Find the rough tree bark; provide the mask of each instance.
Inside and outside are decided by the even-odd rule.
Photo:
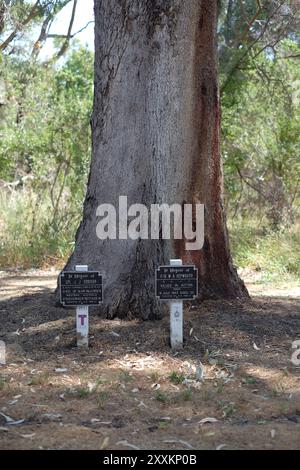
[[[103,308],[109,317],[139,317],[146,320],[160,317],[160,310],[154,295],[154,269],[175,256],[199,267],[199,291],[202,298],[213,296],[227,298],[249,295],[232,264],[222,200],[222,175],[220,157],[220,111],[217,69],[217,47],[216,40],[217,0],[95,0],[95,81],[94,110],[92,119],[93,153],[82,222],[77,232],[75,249],[65,269],[72,269],[75,264],[88,264],[90,268],[102,271],[105,285]],[[119,195],[128,195],[128,204],[141,203],[148,205],[155,203],[205,203],[205,243],[202,250],[186,252],[184,241],[144,240],[112,240],[100,241],[96,236],[96,207],[102,203],[113,203],[117,208]]]

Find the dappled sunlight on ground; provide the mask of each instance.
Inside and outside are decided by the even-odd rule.
[[[7,365],[0,368],[0,449],[56,448],[61,449],[131,449],[204,449],[299,448],[300,436],[300,369],[291,363],[292,341],[300,338],[300,299],[259,296],[247,301],[206,301],[197,308],[185,310],[184,349],[178,353],[170,351],[168,318],[164,317],[161,322],[113,321],[103,319],[92,312],[90,320],[90,349],[78,350],[75,346],[76,335],[73,310],[55,308],[53,290],[56,284],[56,272],[31,274],[0,276],[1,297],[0,301],[1,339],[7,344]]]

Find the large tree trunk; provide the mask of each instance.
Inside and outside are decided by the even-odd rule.
[[[199,269],[199,296],[236,297],[248,294],[232,265],[222,201],[222,177],[220,157],[220,110],[217,74],[217,47],[216,40],[217,0],[95,0],[95,91],[92,123],[93,141],[93,153],[82,222],[77,233],[75,250],[67,265],[68,270],[76,264],[88,264],[90,268],[100,270],[104,275],[104,308],[108,316],[158,318],[160,314],[154,291],[154,278],[155,268],[175,257],[196,265]],[[96,235],[96,209],[100,203],[111,203],[118,207],[119,195],[128,195],[128,204],[141,203],[148,205],[155,203],[205,203],[205,241],[203,250],[185,252],[185,241],[147,240],[99,240]]]

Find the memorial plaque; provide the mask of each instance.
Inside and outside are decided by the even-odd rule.
[[[81,272],[75,271],[73,272],[62,272],[60,276],[60,301],[63,306],[88,306],[99,305],[102,301],[102,275],[98,272]]]
[[[156,271],[156,296],[161,300],[191,300],[198,296],[198,270],[193,266],[161,266]]]

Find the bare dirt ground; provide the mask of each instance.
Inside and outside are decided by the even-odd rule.
[[[248,301],[206,301],[198,308],[185,308],[185,343],[183,351],[176,354],[170,350],[168,316],[158,322],[109,321],[92,312],[90,320],[91,345],[88,351],[80,351],[75,346],[74,310],[55,308],[53,291],[57,275],[55,271],[31,271],[24,273],[0,273],[0,339],[6,343],[7,364],[0,366],[0,449],[7,449],[222,449],[300,449],[300,369],[291,363],[292,342],[300,338],[300,285],[262,286],[252,281],[248,285],[253,298]]]

